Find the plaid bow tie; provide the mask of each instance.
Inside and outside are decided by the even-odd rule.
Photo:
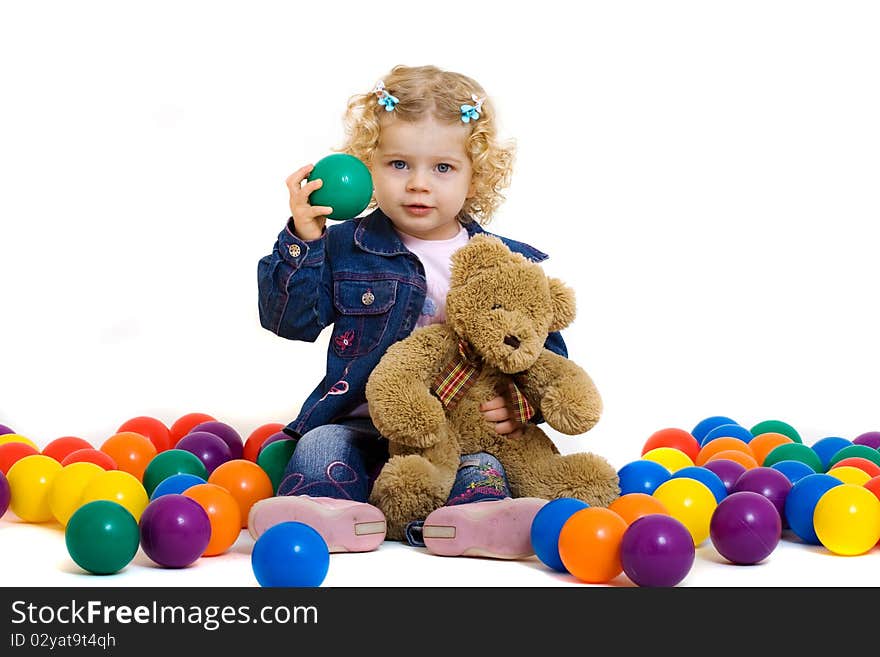
[[[433,383],[433,390],[447,409],[453,409],[476,380],[481,368],[478,357],[474,354],[466,342],[460,340],[458,344],[459,358],[448,365],[437,377]],[[532,407],[513,379],[508,381],[508,389],[513,406],[514,414],[519,423],[525,423],[535,414]]]

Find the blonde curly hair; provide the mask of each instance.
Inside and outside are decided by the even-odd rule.
[[[349,99],[344,121],[347,138],[339,151],[353,155],[366,163],[371,162],[379,141],[382,119],[415,122],[429,114],[438,121],[462,126],[460,105],[473,102],[471,96],[475,95],[483,100],[479,118],[466,124],[470,131],[464,146],[472,166],[474,195],[466,200],[457,217],[462,223],[474,220],[481,224],[486,224],[503,201],[502,191],[510,184],[515,151],[514,141],[499,142],[495,108],[482,87],[470,77],[428,65],[413,67],[397,65],[383,79],[386,91],[400,101],[390,113],[378,101],[374,91],[354,95]],[[376,207],[376,201],[372,198],[369,207]]]

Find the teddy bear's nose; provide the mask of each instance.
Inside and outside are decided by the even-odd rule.
[[[507,335],[504,340],[505,344],[515,349],[519,347],[521,343],[519,339],[515,336],[511,335]]]

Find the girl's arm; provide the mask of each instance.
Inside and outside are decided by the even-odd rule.
[[[258,262],[259,312],[261,326],[282,337],[297,340],[314,341],[325,327],[334,321],[331,290],[331,272],[325,256],[327,235],[326,231],[316,240],[303,241],[293,233],[293,223],[291,219],[280,233],[271,253]]]

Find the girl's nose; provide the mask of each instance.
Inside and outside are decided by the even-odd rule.
[[[427,177],[424,173],[414,169],[407,181],[407,191],[428,191],[428,182]]]

